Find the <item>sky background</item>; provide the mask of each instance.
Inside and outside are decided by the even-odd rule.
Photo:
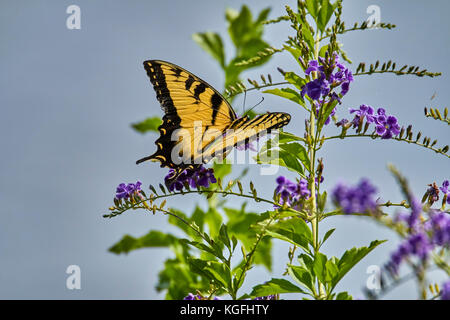
[[[227,57],[231,56],[232,48],[226,34],[225,9],[229,7],[239,9],[244,1],[136,1],[38,1],[11,0],[0,2],[0,204],[0,299],[160,299],[165,296],[154,289],[163,261],[172,254],[166,249],[146,249],[118,256],[108,252],[108,248],[126,234],[140,237],[152,229],[174,232],[164,216],[130,212],[114,219],[101,218],[111,204],[116,186],[122,182],[143,181],[145,185],[161,182],[167,171],[152,163],[136,166],[135,160],[154,152],[156,134],[141,135],[130,128],[130,123],[163,114],[141,63],[148,59],[162,59],[181,65],[221,90],[224,79],[218,65],[192,41],[191,34],[208,30],[219,32],[225,39]],[[337,113],[339,118],[348,115],[348,108],[364,104],[380,107],[397,116],[401,125],[414,124],[414,128],[433,138],[438,138],[441,145],[448,144],[448,127],[423,115],[424,106],[444,108],[450,100],[449,82],[450,28],[450,2],[444,0],[424,1],[387,1],[345,0],[342,19],[349,25],[368,19],[367,6],[375,4],[381,8],[381,21],[397,24],[397,29],[348,33],[340,38],[349,57],[354,61],[353,71],[361,60],[368,62],[394,60],[399,65],[408,64],[420,66],[434,72],[443,72],[443,76],[434,79],[409,76],[381,75],[357,78]],[[332,188],[340,179],[354,184],[362,177],[368,177],[377,186],[382,199],[398,202],[402,197],[386,166],[392,162],[407,176],[414,192],[421,197],[428,183],[435,181],[440,184],[449,174],[449,159],[417,146],[393,141],[358,139],[329,142],[320,154],[325,160],[325,188]],[[362,218],[335,217],[321,224],[321,232],[335,226],[336,231],[324,247],[325,254],[340,256],[349,247],[368,245],[373,239],[388,239],[345,277],[338,288],[360,297],[368,276],[365,271],[369,265],[383,265],[398,243],[396,235]],[[305,113],[290,102],[265,95],[265,99],[257,111],[283,111],[291,113],[293,117],[286,130],[302,136]],[[256,78],[262,73],[272,73],[277,80],[276,66],[295,71],[296,64],[288,54],[279,54],[264,66],[243,75]],[[284,4],[295,6],[296,1],[254,1],[245,2],[255,13],[267,6],[272,6],[271,19],[284,14]],[[290,32],[288,22],[266,28],[265,39],[278,48]],[[65,269],[73,264],[81,267],[81,290],[67,290]],[[81,30],[66,29],[66,9],[71,3],[81,7]],[[268,185],[259,193],[271,197],[276,176],[258,177],[258,168],[252,167],[249,174],[257,186]],[[276,243],[273,255],[275,277],[282,273],[287,259],[287,247]],[[243,291],[272,277],[259,267],[251,271]],[[387,298],[416,298],[414,282],[409,282],[396,289]],[[172,198],[171,206],[191,211],[199,197]],[[263,94],[254,90],[246,96],[248,107],[259,102]],[[432,279],[441,283],[445,277],[438,272],[431,272]],[[235,99],[235,111],[242,111],[242,100]],[[264,211],[267,207],[251,205],[251,209]],[[280,173],[294,179],[293,174],[281,169]]]

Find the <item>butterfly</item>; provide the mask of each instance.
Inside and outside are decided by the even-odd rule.
[[[148,160],[159,161],[161,166],[173,169],[173,174],[165,181],[169,186],[186,169],[195,169],[214,158],[225,157],[233,147],[247,144],[273,129],[278,129],[288,124],[291,118],[289,114],[280,112],[266,113],[251,119],[247,116],[239,118],[227,100],[215,89],[206,82],[188,71],[174,64],[159,60],[149,60],[144,62],[144,67],[156,92],[156,96],[164,112],[163,121],[158,128],[160,136],[155,142],[157,149],[156,153],[135,161],[138,164]]]

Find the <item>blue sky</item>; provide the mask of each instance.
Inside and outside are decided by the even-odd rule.
[[[225,7],[240,8],[242,1],[110,1],[10,1],[0,3],[0,71],[0,194],[2,222],[0,226],[0,298],[45,299],[151,299],[164,297],[154,290],[158,272],[170,253],[162,249],[136,251],[126,256],[115,256],[106,250],[125,234],[142,235],[152,229],[173,231],[162,216],[135,212],[110,220],[101,218],[111,204],[116,184],[140,180],[146,185],[161,181],[167,172],[156,164],[135,165],[135,160],[153,152],[156,134],[141,135],[130,129],[130,123],[162,114],[142,65],[145,59],[161,59],[173,62],[193,72],[218,88],[222,87],[224,79],[217,64],[191,40],[193,32],[212,30],[226,37]],[[450,99],[449,82],[450,26],[448,1],[389,1],[345,0],[343,18],[347,25],[367,19],[366,8],[374,3],[380,7],[382,21],[397,24],[397,29],[347,33],[341,39],[355,69],[359,61],[393,60],[400,64],[418,65],[443,75],[435,79],[407,76],[381,75],[357,78],[337,115],[347,116],[347,109],[364,103],[384,108],[397,116],[402,125],[411,124],[426,135],[439,140],[442,145],[448,144],[447,126],[423,116],[423,107],[428,106],[444,108]],[[384,200],[401,201],[400,191],[385,166],[393,162],[409,179],[412,188],[420,198],[428,183],[449,178],[448,158],[415,146],[392,141],[350,140],[330,142],[321,154],[325,161],[325,188],[331,188],[340,179],[354,184],[362,177],[370,177]],[[346,217],[328,219],[320,229],[338,228],[325,247],[325,253],[339,256],[346,248],[364,245],[375,239],[391,240],[371,254],[342,281],[341,287],[358,298],[367,278],[366,270],[369,265],[382,265],[398,242],[396,236],[368,220]],[[294,105],[266,95],[264,103],[258,107],[260,111],[284,111],[294,116],[286,130],[302,135],[305,114]],[[278,65],[288,70],[296,68],[295,62],[286,54],[280,54],[263,67],[248,72],[245,76],[258,77],[260,73],[275,73]],[[267,28],[264,39],[278,48],[290,31],[288,22]],[[272,6],[271,19],[283,14],[284,1],[246,1],[253,12]],[[66,290],[66,267],[75,264],[81,267],[81,290]],[[81,7],[81,30],[66,29],[66,9],[71,3]],[[282,274],[287,256],[287,247],[276,244],[274,274]],[[407,283],[390,294],[389,298],[415,298],[414,283]],[[257,267],[249,277],[245,288],[271,277],[263,270]],[[250,174],[256,185],[274,185],[275,177],[259,177],[257,168],[251,167]],[[173,199],[172,206],[191,210],[199,197]],[[263,93],[255,92],[247,95],[247,105],[253,105],[260,101]],[[436,271],[431,277],[440,283],[445,277]],[[227,57],[233,53],[228,39],[226,40]],[[240,110],[243,100],[235,99],[235,110]],[[272,195],[272,186],[260,193]],[[251,206],[255,210],[265,210],[264,206]],[[292,7],[296,1],[287,1]]]

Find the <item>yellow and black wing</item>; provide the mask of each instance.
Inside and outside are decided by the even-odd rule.
[[[202,156],[205,163],[216,157],[224,158],[233,147],[250,143],[265,134],[270,133],[271,130],[280,128],[288,124],[290,121],[291,116],[289,114],[281,112],[264,113],[252,119],[246,117],[235,120],[222,136],[218,138],[205,149]]]
[[[207,83],[183,68],[168,62],[157,60],[149,60],[144,62],[144,66],[156,93],[157,98],[164,112],[163,122],[159,127],[160,136],[156,141],[157,150],[153,155],[140,159],[137,164],[147,160],[159,161],[162,167],[168,167],[176,170],[171,179],[175,179],[184,170],[205,163],[218,156],[225,157],[231,148],[242,143],[250,142],[266,132],[286,125],[290,119],[290,115],[285,113],[267,113],[251,119],[247,117],[238,119],[233,109],[221,94]]]
[[[161,136],[156,140],[157,150],[153,155],[140,159],[137,163],[147,160],[156,160],[161,162],[161,167],[177,168],[182,166],[172,161],[172,151],[176,146],[181,150],[190,150],[190,157],[184,156],[185,162],[189,161],[193,163],[195,158],[199,156],[204,148],[226,130],[237,118],[235,112],[224,98],[211,86],[196,76],[184,69],[171,63],[157,60],[144,61],[144,65],[162,108],[165,112],[162,125],[158,128]],[[183,135],[183,139],[175,140],[177,132]],[[195,134],[194,130],[202,130],[202,135]]]

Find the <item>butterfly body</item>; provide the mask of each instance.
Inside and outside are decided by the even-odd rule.
[[[263,114],[251,119],[247,117],[238,118],[235,112],[223,96],[210,85],[188,71],[174,64],[159,60],[149,60],[144,62],[144,67],[154,88],[158,100],[164,112],[163,122],[159,127],[160,136],[155,142],[157,150],[153,155],[140,159],[135,163],[140,163],[148,160],[159,161],[162,167],[175,168],[173,176],[168,181],[174,181],[185,169],[194,169],[216,157],[225,157],[233,147],[243,143],[249,143],[270,130],[279,128],[290,122],[290,114],[280,112]]]

